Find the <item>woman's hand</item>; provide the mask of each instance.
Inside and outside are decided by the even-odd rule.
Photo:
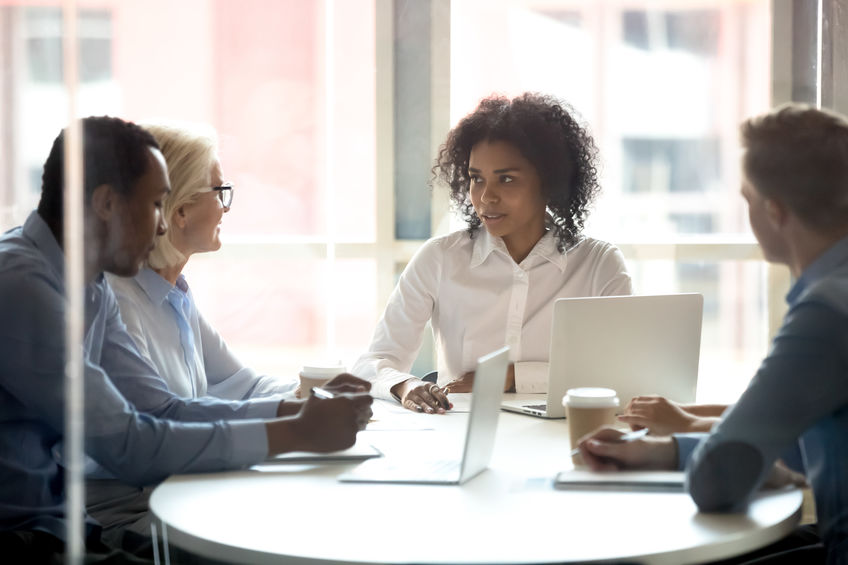
[[[453,404],[448,400],[446,391],[442,389],[435,384],[416,378],[410,378],[392,388],[392,392],[398,396],[402,405],[409,410],[431,414],[436,413],[442,414],[453,407]]]
[[[697,431],[709,431],[713,421],[709,419],[700,418],[689,413],[675,402],[660,396],[636,396],[629,402],[624,413],[618,416],[618,420],[629,424],[633,430],[648,427],[653,435],[669,435],[673,433],[683,433]]]

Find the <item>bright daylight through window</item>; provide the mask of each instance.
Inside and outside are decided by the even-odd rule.
[[[701,292],[705,297],[701,394],[704,400],[731,400],[745,385],[768,346],[768,273],[748,231],[743,202],[739,196],[737,123],[772,105],[771,0],[698,0],[654,2],[553,0],[349,1],[104,0],[79,2],[80,72],[79,114],[114,114],[133,120],[167,118],[210,123],[219,132],[224,179],[238,187],[233,209],[223,218],[221,251],[196,256],[185,271],[201,310],[244,361],[266,373],[291,377],[305,360],[332,357],[350,366],[365,347],[397,275],[423,240],[459,226],[447,213],[447,192],[428,189],[434,152],[448,129],[486,94],[542,91],[564,98],[582,115],[600,146],[602,191],[585,233],[617,244],[625,253],[638,293]],[[61,4],[0,1],[2,132],[0,222],[5,229],[21,223],[38,198],[42,160],[57,130],[67,122],[61,54]],[[433,368],[430,350],[426,348],[416,368]]]

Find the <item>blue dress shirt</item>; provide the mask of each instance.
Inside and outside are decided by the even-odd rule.
[[[284,394],[291,396],[298,382],[293,379],[284,380],[262,375],[243,365],[229,349],[225,341],[197,309],[192,293],[184,276],[178,275],[175,286],[150,268],[143,268],[134,278],[124,278],[110,275],[106,277],[117,298],[122,318],[141,355],[151,363],[176,395],[187,397],[213,396],[226,399],[241,400]]]
[[[693,434],[676,435],[681,467],[688,461],[688,490],[702,511],[735,511],[743,508],[768,475],[775,460],[794,448],[799,449],[805,472],[814,492],[819,530],[827,550],[829,564],[848,564],[848,237],[830,248],[806,268],[787,296],[789,309],[770,351],[739,401],[729,409],[710,435],[703,439]]]
[[[0,236],[0,370],[0,530],[41,529],[64,538],[64,486],[62,473],[51,452],[62,439],[64,423],[64,314],[63,253],[45,222],[34,211],[23,225]],[[151,484],[173,473],[243,468],[267,457],[267,439],[264,421],[230,419],[268,411],[245,402],[225,402],[206,399],[192,400],[176,397],[138,353],[121,320],[115,297],[102,275],[86,287],[85,338],[84,342],[85,444],[86,453],[116,476],[132,484]]]

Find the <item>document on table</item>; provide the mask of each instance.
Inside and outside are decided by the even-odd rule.
[[[449,401],[453,404],[453,408],[449,411],[458,413],[463,412],[470,412],[471,404],[471,393],[452,393],[448,394]]]
[[[372,405],[373,415],[366,428],[367,431],[402,431],[433,430],[433,422],[427,419],[427,415],[414,412],[405,408],[395,401],[376,399]]]
[[[366,427],[366,431],[433,431],[434,427],[426,422],[420,420],[408,418],[404,419],[395,417],[396,418],[376,418],[371,420]]]
[[[272,465],[289,463],[336,462],[342,462],[359,461],[375,457],[379,457],[383,454],[372,445],[360,437],[357,437],[356,443],[348,449],[324,453],[297,451],[285,453],[270,457],[260,465]]]
[[[681,471],[615,471],[597,472],[584,469],[574,469],[560,472],[556,477],[554,484],[556,489],[605,490],[638,491],[654,491],[683,492],[685,473]]]

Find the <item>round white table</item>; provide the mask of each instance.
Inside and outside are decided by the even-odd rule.
[[[745,514],[701,514],[685,493],[553,490],[552,481],[557,472],[571,467],[565,421],[550,421],[502,412],[490,469],[461,486],[444,486],[340,483],[335,478],[355,463],[265,465],[248,471],[172,477],[156,488],[149,503],[170,543],[207,557],[241,563],[412,563],[552,563],[618,561],[676,565],[714,560],[751,551],[791,533],[801,515],[802,493],[795,489],[758,495]],[[461,446],[467,413],[432,416],[377,410],[381,427],[406,429],[361,432],[388,457],[457,453]]]

